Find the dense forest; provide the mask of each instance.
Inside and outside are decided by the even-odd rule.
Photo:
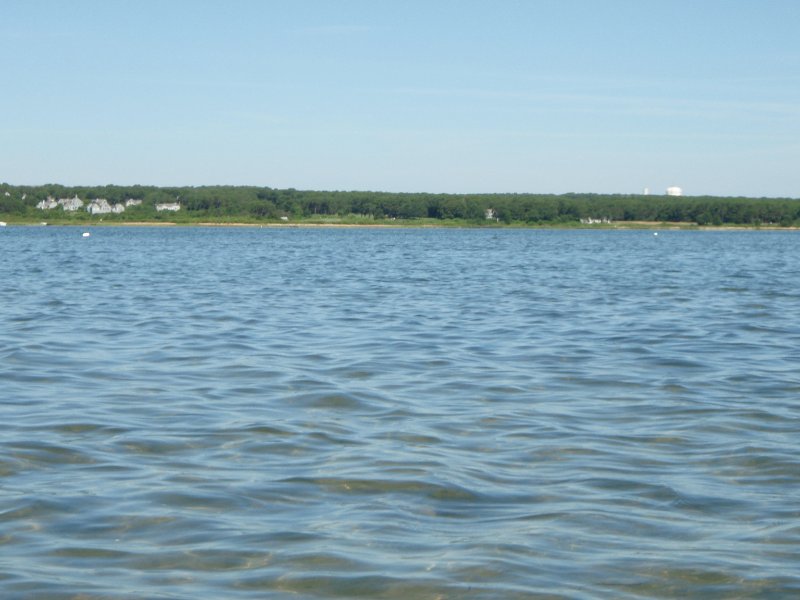
[[[89,222],[101,219],[105,221],[244,222],[334,220],[360,222],[393,220],[443,220],[486,224],[495,223],[540,225],[578,223],[589,220],[618,222],[631,221],[688,222],[700,225],[721,225],[726,224],[800,226],[800,199],[687,196],[577,194],[445,194],[341,191],[329,192],[242,186],[165,187],[143,186],[65,186],[53,184],[26,187],[0,183],[0,217],[10,221]],[[90,214],[84,207],[69,212],[62,207],[36,208],[49,202],[76,197],[88,204],[94,200],[104,199],[108,206],[120,205],[126,208],[116,213]],[[164,210],[164,205],[180,205],[179,211]]]

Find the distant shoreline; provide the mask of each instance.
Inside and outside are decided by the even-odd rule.
[[[765,198],[574,193],[564,194],[451,194],[321,191],[241,186],[205,186],[201,187],[107,186],[73,187],[50,184],[39,186],[16,186],[0,183],[0,220],[11,222],[94,225],[105,224],[161,226],[202,225],[213,226],[310,227],[412,227],[607,229],[668,227],[685,229],[708,228],[743,228],[800,227],[800,198]]]
[[[699,225],[689,222],[622,221],[600,224],[550,224],[546,225],[530,224],[499,224],[477,225],[443,221],[439,223],[416,223],[412,221],[401,220],[396,223],[359,223],[277,222],[261,223],[200,221],[195,222],[159,221],[138,221],[80,222],[76,223],[62,222],[7,222],[8,226],[42,227],[40,226],[57,227],[101,228],[110,227],[158,227],[259,228],[282,229],[317,228],[340,229],[484,229],[579,230],[589,231],[610,230],[642,230],[749,231],[767,230],[772,231],[796,231],[800,228],[794,226],[764,225]]]

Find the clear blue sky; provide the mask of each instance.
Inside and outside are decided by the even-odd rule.
[[[280,0],[68,0],[2,0],[0,7],[0,181],[11,183],[202,185],[227,184],[306,189],[455,192],[638,193],[647,186],[655,194],[674,184],[693,194],[800,197],[800,0]]]

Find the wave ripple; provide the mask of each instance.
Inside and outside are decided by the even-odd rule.
[[[657,237],[636,231],[137,229],[97,229],[88,244],[71,228],[9,228],[0,235],[3,323],[0,333],[0,373],[4,425],[0,430],[0,596],[11,598],[502,598],[790,597],[800,595],[800,515],[796,500],[800,482],[800,329],[792,318],[800,306],[797,234],[770,232],[669,232]]]

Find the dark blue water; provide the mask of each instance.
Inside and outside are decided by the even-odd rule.
[[[88,239],[76,228],[7,227],[0,234],[0,598],[394,598],[398,599],[641,598],[784,598],[800,595],[800,239],[794,232],[587,231],[155,228],[96,228]]]

